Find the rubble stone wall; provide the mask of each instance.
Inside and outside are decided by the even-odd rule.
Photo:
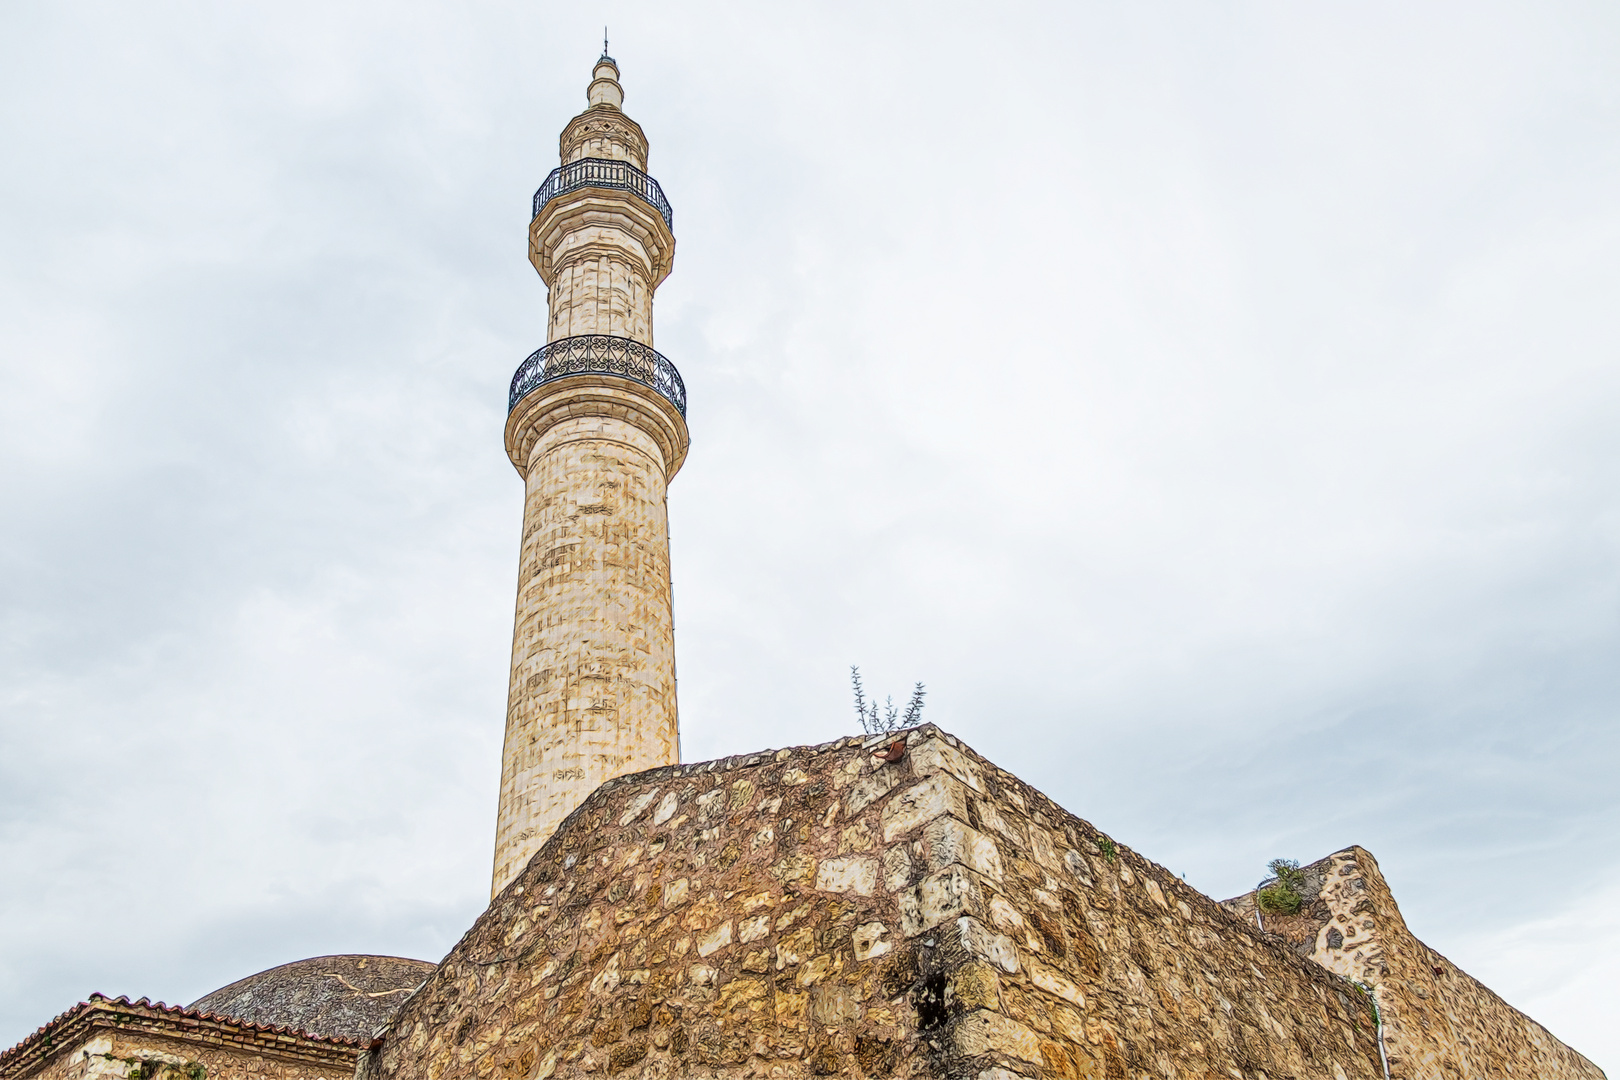
[[[608,781],[570,816],[404,1007],[359,1065],[358,1080],[542,1080],[598,1074],[658,1077],[1088,1077],[1285,1077],[1374,1080],[1381,1074],[1370,1004],[1354,988],[1080,820],[931,725],[885,740],[855,740],[662,769]]]
[[[1392,1080],[1474,1080],[1487,1077],[1535,1080],[1602,1080],[1602,1071],[1411,933],[1372,854],[1354,845],[1304,868],[1306,905],[1296,916],[1259,915],[1266,928],[1329,970],[1372,989],[1382,1010],[1385,1042]],[[1256,921],[1254,892],[1227,902],[1228,908],[1250,922]]]

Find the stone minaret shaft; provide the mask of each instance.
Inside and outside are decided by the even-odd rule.
[[[623,114],[617,64],[604,55],[594,69],[587,110],[568,123],[560,138],[562,164],[536,195],[529,256],[549,290],[548,344],[519,368],[504,443],[526,489],[492,891],[498,893],[590,792],[613,776],[678,762],[679,754],[666,490],[688,451],[684,389],[671,364],[652,350],[653,293],[671,270],[674,246],[668,203],[646,172],[648,143],[639,126]]]

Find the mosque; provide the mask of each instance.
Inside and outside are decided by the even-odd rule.
[[[1295,873],[1297,911],[1267,915],[1254,893],[1218,904],[932,725],[693,764],[680,764],[666,497],[687,453],[686,390],[676,367],[653,347],[653,295],[674,265],[673,209],[648,170],[648,138],[624,112],[619,68],[604,50],[587,89],[589,106],[562,129],[559,164],[534,196],[528,255],[549,291],[548,341],[516,370],[504,445],[526,488],[490,906],[440,963],[360,954],[306,959],[243,978],[184,1007],[93,994],[0,1055],[0,1080],[536,1080],[588,1077],[866,1077],[1312,1080],[1601,1080],[1602,1071],[1411,934],[1371,853],[1352,846]]]

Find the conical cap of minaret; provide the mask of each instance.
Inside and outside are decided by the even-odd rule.
[[[618,80],[619,72],[615,62],[604,54],[598,61],[593,72],[593,78],[588,88],[588,99],[591,106],[604,105],[617,109],[621,108],[624,98],[623,89]]]

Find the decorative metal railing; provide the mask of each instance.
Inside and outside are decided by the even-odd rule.
[[[628,338],[605,335],[581,335],[556,340],[536,350],[518,368],[512,380],[509,395],[509,412],[529,393],[545,382],[575,374],[604,374],[622,377],[652,388],[672,403],[684,418],[686,411],[686,393],[683,381],[675,366],[665,357],[651,348]]]
[[[627,190],[638,196],[659,212],[672,230],[672,209],[659,184],[647,174],[625,161],[599,158],[584,158],[562,165],[550,173],[533,197],[533,216],[537,216],[547,203],[560,195],[587,187],[603,187]]]

